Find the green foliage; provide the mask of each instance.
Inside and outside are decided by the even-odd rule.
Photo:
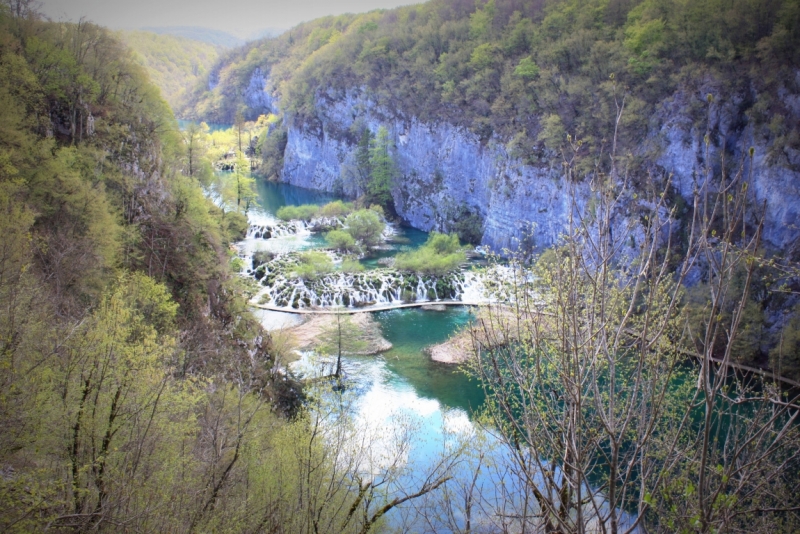
[[[344,217],[353,211],[352,204],[337,200],[321,207],[318,214],[323,217]]]
[[[123,31],[118,33],[122,41],[135,52],[134,57],[136,61],[146,68],[153,83],[159,87],[163,96],[171,106],[176,107],[184,97],[184,93],[203,81],[218,57],[219,51],[215,46],[195,40],[173,35],[159,34],[143,31]]]
[[[362,190],[367,190],[372,174],[371,160],[370,155],[370,148],[374,143],[374,136],[368,128],[363,128],[355,151],[356,171],[355,176],[358,187]]]
[[[333,263],[329,256],[323,252],[317,251],[308,251],[303,253],[299,257],[300,263],[295,267],[294,272],[297,277],[307,280],[313,281],[320,277],[333,272],[334,268]]]
[[[442,234],[433,231],[424,245],[415,251],[398,254],[395,259],[395,266],[398,270],[413,272],[426,275],[442,275],[457,269],[466,261],[466,257],[460,245],[458,236],[454,234]]]
[[[326,233],[325,240],[329,246],[337,250],[345,252],[351,252],[357,249],[355,240],[351,234],[343,230],[334,230]]]
[[[627,115],[640,119],[618,131],[617,148],[620,153],[637,149],[653,110],[680,87],[699,95],[699,80],[712,80],[721,87],[750,88],[782,110],[758,111],[768,106],[747,101],[760,125],[768,124],[776,113],[787,111],[776,91],[800,63],[796,1],[790,0],[703,0],[696,2],[649,0],[638,2],[590,0],[458,2],[452,5],[441,0],[379,13],[324,18],[301,25],[275,39],[252,44],[247,52],[233,53],[219,62],[221,86],[192,96],[195,113],[210,118],[224,113],[231,118],[254,66],[269,66],[273,85],[279,87],[286,110],[299,125],[315,125],[319,95],[363,89],[381,110],[401,110],[404,116],[441,121],[472,130],[486,142],[494,136],[508,145],[514,139],[515,154],[528,163],[541,164],[542,149],[557,150],[568,134],[582,142],[583,152],[597,153],[607,150],[609,133],[614,131],[616,105],[625,97]],[[358,185],[351,190],[367,191],[371,169],[365,156],[370,134],[364,126],[364,111],[357,108],[353,129],[343,134],[356,148],[355,159],[343,180],[354,178]],[[376,195],[384,199],[385,182],[381,182]],[[635,98],[639,104],[635,110],[627,105]],[[561,125],[556,129],[551,117],[558,117]]]
[[[371,204],[368,209],[373,212],[377,214],[381,219],[385,219],[385,212],[383,206],[376,204]]]
[[[480,214],[471,210],[466,206],[461,206],[452,218],[453,222],[450,229],[455,232],[461,241],[474,245],[478,245],[482,242],[484,221]]]
[[[496,5],[495,0],[488,0],[483,7],[478,9],[469,16],[470,30],[470,37],[477,40],[481,40],[489,37],[496,13]]]
[[[227,484],[240,475],[241,452],[254,427],[274,429],[275,418],[262,406],[296,407],[297,391],[292,379],[275,378],[269,339],[247,310],[244,290],[229,268],[228,241],[248,228],[245,215],[217,208],[203,193],[198,183],[206,180],[209,134],[201,125],[179,135],[172,114],[145,73],[112,34],[90,23],[51,23],[39,19],[24,0],[12,17],[6,5],[0,6],[0,234],[0,459],[0,531],[11,532],[108,530],[119,524],[136,531],[164,530],[173,532],[203,530],[216,504],[226,498]],[[235,375],[241,388],[228,380]]]
[[[431,232],[424,246],[424,247],[432,249],[435,253],[446,255],[453,254],[460,251],[461,247],[458,236],[454,234],[444,234],[436,232]]]
[[[366,271],[364,265],[360,263],[357,259],[349,258],[345,258],[342,262],[340,269],[343,273],[353,274],[362,272]]]
[[[345,219],[345,229],[356,241],[364,246],[369,247],[375,246],[381,242],[382,238],[382,234],[385,228],[385,224],[380,217],[375,211],[362,209],[352,213]]]
[[[235,167],[234,174],[236,181],[236,202],[237,210],[242,210],[246,213],[257,197],[255,189],[255,181],[250,172],[250,165],[249,160],[245,158],[243,152],[238,152]]]
[[[633,54],[629,59],[629,64],[637,74],[648,74],[658,63],[658,56],[663,48],[664,30],[664,22],[659,19],[651,20],[644,22],[632,12],[628,17],[634,21],[626,28],[624,46]]]
[[[476,70],[482,70],[496,63],[495,55],[496,53],[496,47],[490,43],[485,43],[475,48],[471,54],[469,63],[470,67]]]
[[[209,131],[209,127],[205,123],[199,124],[192,122],[181,132],[185,149],[185,163],[184,174],[190,177],[195,178],[202,184],[206,186],[210,185],[213,179],[213,169],[211,163],[206,156],[210,150]]]
[[[383,206],[390,206],[392,201],[391,190],[396,172],[394,162],[390,152],[390,143],[388,130],[381,126],[369,149],[369,160],[370,178],[366,188],[368,202]]]
[[[283,166],[283,161],[285,149],[288,141],[288,134],[282,122],[281,122],[269,128],[267,132],[263,137],[263,142],[261,150],[262,164],[258,172],[269,180],[277,180],[280,176]]]
[[[319,206],[315,205],[301,205],[299,206],[283,206],[277,211],[276,216],[280,219],[284,221],[296,220],[309,221],[319,214]]]
[[[770,366],[778,375],[787,377],[795,381],[800,382],[800,305],[796,305],[790,312],[785,315],[784,323],[777,336],[776,344],[771,350],[769,354],[770,360]]]
[[[546,147],[551,150],[556,151],[563,146],[566,141],[566,132],[561,118],[557,115],[552,114],[544,117],[542,124],[542,129],[538,136],[538,140],[543,141]]]
[[[523,57],[514,70],[514,75],[527,80],[532,80],[539,76],[540,70],[530,57]]]

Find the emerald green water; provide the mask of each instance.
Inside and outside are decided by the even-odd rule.
[[[380,324],[384,337],[393,344],[393,348],[383,354],[388,369],[396,375],[396,380],[406,381],[413,386],[419,396],[438,400],[445,408],[460,408],[470,412],[481,406],[484,399],[483,393],[476,383],[470,382],[458,367],[433,361],[423,351],[428,346],[446,341],[452,334],[465,327],[472,321],[472,313],[469,307],[452,307],[444,311],[427,311],[417,308],[378,312],[373,315]]]
[[[323,205],[341,198],[331,194],[302,188],[283,183],[269,182],[262,179],[257,179],[257,190],[259,197],[259,209],[265,213],[274,216],[278,209],[284,206],[297,206],[307,204]]]
[[[221,131],[229,129],[234,126],[229,124],[215,123],[207,123],[210,132],[214,132]],[[180,119],[176,119],[180,130],[185,130],[191,123],[197,121],[192,121]]]
[[[352,358],[354,368],[366,373],[372,373],[370,360],[381,366],[382,385],[395,392],[413,390],[415,398],[434,400],[442,409],[457,408],[470,413],[483,403],[483,393],[458,367],[435,362],[423,351],[426,347],[443,342],[472,320],[471,309],[467,307],[456,307],[441,311],[427,311],[417,308],[377,312],[373,314],[380,325],[384,337],[392,343],[393,348],[380,356],[379,360],[374,358]],[[251,219],[271,219],[281,207],[308,204],[322,205],[337,199],[335,195],[301,188],[287,184],[258,180],[259,204],[250,215]],[[413,228],[400,226],[397,234],[384,249],[375,251],[360,262],[368,268],[379,268],[378,260],[420,247],[428,239],[428,233]],[[293,246],[296,249],[318,248],[326,245],[321,235],[301,236]],[[265,324],[278,319],[279,312],[264,312],[260,312]],[[261,240],[257,245],[266,246],[269,242]]]

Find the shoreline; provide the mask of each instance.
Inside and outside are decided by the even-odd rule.
[[[411,303],[395,304],[389,304],[374,306],[368,306],[360,308],[349,308],[351,307],[337,309],[325,308],[286,308],[249,302],[248,305],[259,309],[271,311],[302,315],[332,315],[345,314],[349,315],[410,308],[432,306],[459,306],[482,307],[496,305],[496,303],[475,303],[460,301],[443,300],[441,301],[428,301]]]

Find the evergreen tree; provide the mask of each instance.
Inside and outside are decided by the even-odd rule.
[[[391,193],[395,172],[395,165],[392,157],[390,153],[391,144],[388,131],[385,127],[381,126],[369,149],[370,180],[367,187],[367,193],[368,201],[385,207],[390,207],[392,200]]]
[[[374,137],[369,128],[364,128],[362,133],[355,153],[356,167],[356,176],[358,188],[361,190],[366,191],[371,179],[371,147],[373,143]]]

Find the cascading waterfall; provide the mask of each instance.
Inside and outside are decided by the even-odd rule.
[[[289,309],[315,308],[336,306],[353,307],[384,306],[428,302],[455,301],[467,304],[508,303],[516,301],[512,283],[515,275],[511,267],[496,265],[480,270],[458,271],[439,276],[422,275],[402,272],[389,268],[381,268],[359,273],[334,272],[313,278],[302,278],[296,275],[295,270],[299,264],[298,255],[294,253],[282,254],[258,267],[253,274],[263,287],[258,296],[260,304]]]
[[[404,273],[389,269],[377,269],[361,273],[331,273],[312,280],[295,277],[288,262],[278,260],[264,265],[261,272],[263,289],[260,295],[260,302],[271,306],[296,309],[335,306],[357,307],[399,304],[414,302],[431,302],[445,300],[460,301],[463,285],[463,274],[459,272],[450,273],[442,276],[422,276]]]
[[[279,223],[263,225],[250,225],[246,236],[249,238],[262,239],[269,239],[277,237],[282,237],[310,233],[305,222],[301,221],[290,221],[286,223]]]
[[[280,221],[274,223],[262,224],[251,224],[248,229],[246,236],[258,239],[267,239],[297,235],[301,235],[320,232],[324,232],[344,227],[344,222],[338,217],[316,217],[307,222],[302,220]],[[387,236],[392,236],[395,230],[390,230]]]
[[[336,272],[305,278],[298,276],[295,271],[301,262],[296,252],[278,253],[270,260],[246,270],[246,274],[254,277],[263,286],[256,297],[260,304],[278,308],[293,309],[334,307],[354,307],[387,306],[414,303],[452,301],[468,304],[513,303],[517,297],[513,290],[515,277],[530,276],[526,272],[503,265],[494,265],[478,270],[457,271],[438,276],[407,273],[390,268],[381,268],[355,273]],[[309,234],[343,227],[343,223],[338,217],[316,218],[309,222],[297,220],[251,225],[247,233],[247,238],[268,239]],[[388,223],[383,238],[388,240],[399,231]],[[329,252],[334,264],[341,263],[341,258]],[[242,256],[248,266],[252,263],[252,258]]]

